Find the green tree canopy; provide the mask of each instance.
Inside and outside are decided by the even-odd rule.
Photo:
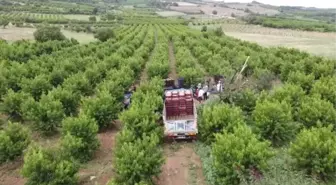
[[[336,134],[333,130],[331,126],[327,127],[306,129],[302,130],[297,136],[296,140],[290,145],[290,154],[295,160],[295,164],[300,168],[306,170],[307,174],[317,175],[325,180],[329,178],[334,178],[336,170]]]
[[[213,164],[215,171],[215,178],[216,184],[222,184],[239,185],[241,176],[245,177],[249,176],[251,171],[256,170],[262,173],[267,167],[267,160],[273,156],[273,152],[271,151],[270,144],[268,141],[263,142],[259,141],[257,136],[253,134],[250,128],[244,124],[234,127],[232,133],[225,130],[224,133],[220,133],[215,135],[215,140],[212,146]]]
[[[61,145],[63,149],[64,154],[67,156],[73,157],[81,162],[85,162],[91,159],[96,149],[98,148],[99,144],[98,137],[97,139],[98,126],[95,120],[83,114],[80,114],[79,117],[73,118],[75,117],[70,117],[63,120],[62,125],[62,140]]]
[[[159,139],[156,134],[146,135],[143,136],[142,139],[134,139],[133,133],[124,129],[118,137],[117,141],[117,145],[115,151],[115,157],[116,181],[121,184],[128,185],[133,185],[142,181],[148,182],[152,182],[152,178],[159,175],[161,171],[161,167],[164,162],[163,154],[162,148],[158,147]],[[131,138],[133,140],[128,140]]]
[[[54,134],[57,130],[57,129],[60,125],[61,122],[64,117],[64,111],[62,105],[62,104],[59,100],[55,100],[51,95],[42,95],[42,96],[39,102],[34,101],[32,98],[28,99],[22,106],[22,110],[24,114],[25,120],[29,120],[34,122],[36,128],[43,133],[47,135]]]
[[[333,106],[333,104],[327,101],[322,99],[318,96],[313,96],[311,97],[305,97],[302,101],[298,109],[297,114],[296,116],[298,121],[302,123],[307,127],[309,127],[316,126],[320,124],[325,126],[329,125],[333,125],[335,128],[336,122],[336,111]]]
[[[204,106],[199,115],[199,122],[198,126],[200,133],[199,133],[203,141],[207,143],[211,143],[214,139],[214,134],[223,131],[223,129],[229,132],[231,132],[234,127],[241,124],[245,124],[244,117],[240,108],[236,107],[233,107],[228,104],[215,104],[217,105]]]
[[[261,101],[263,102],[258,102],[252,114],[253,119],[257,132],[261,134],[262,137],[271,141],[276,146],[284,144],[292,138],[293,138],[299,126],[293,121],[291,112],[291,108],[289,104],[285,102],[271,101]]]
[[[29,131],[19,123],[13,123],[9,122],[5,129],[0,131],[0,163],[4,162],[8,160],[13,160],[18,156],[22,154],[24,149],[26,149],[31,140],[31,137]]]
[[[94,37],[103,42],[107,41],[108,39],[116,37],[115,36],[115,35],[114,31],[110,28],[101,28],[97,30],[95,35],[94,36]]]
[[[74,162],[64,158],[62,154],[58,151],[53,150],[48,148],[44,148],[36,146],[31,146],[28,150],[24,158],[24,164],[22,170],[23,176],[27,178],[27,184],[34,185],[32,184],[49,185],[59,185],[63,184],[70,185],[74,185],[78,184],[78,180],[76,174],[78,172],[79,166]]]
[[[66,38],[61,31],[59,27],[51,26],[41,26],[43,27],[39,27],[34,33],[34,36],[35,40],[41,42],[45,42],[51,40],[65,40]]]
[[[96,97],[88,98],[84,99],[83,102],[83,112],[90,117],[95,119],[97,122],[100,129],[109,126],[112,122],[114,120],[118,117],[118,115],[121,110],[121,103],[116,101],[116,98],[110,94],[106,91],[102,91],[98,92]]]

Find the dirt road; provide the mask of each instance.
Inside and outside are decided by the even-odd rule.
[[[194,143],[166,143],[164,146],[164,151],[166,159],[165,163],[162,168],[162,172],[159,177],[157,184],[160,185],[205,185],[205,179],[203,175],[200,157],[195,153],[194,148]]]

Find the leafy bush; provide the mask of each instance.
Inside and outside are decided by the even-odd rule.
[[[140,105],[132,105],[132,106],[129,110],[122,113],[119,118],[121,122],[122,122],[125,129],[132,131],[136,138],[141,138],[144,132],[145,133],[155,133],[159,138],[163,137],[163,132],[162,127],[159,127],[157,121],[159,117],[148,104],[144,103]]]
[[[132,97],[133,101],[132,102],[132,106],[144,107],[143,106],[145,103],[146,107],[147,108],[153,112],[156,111],[161,112],[159,111],[163,110],[163,105],[162,96],[161,96],[147,92],[146,94],[139,91],[135,93],[134,93]]]
[[[333,106],[333,104],[325,100],[320,99],[320,97],[316,96],[312,96],[314,97],[306,97],[302,100],[297,113],[297,120],[302,123],[307,127],[318,126],[316,125],[321,124],[325,126],[329,125],[333,125],[335,128],[336,120],[336,111]]]
[[[270,92],[269,97],[272,100],[270,101],[276,100],[280,102],[282,101],[286,101],[289,105],[290,104],[293,110],[292,111],[292,115],[294,115],[298,108],[301,102],[305,95],[305,93],[303,89],[300,86],[286,83],[282,86],[274,89],[274,90]]]
[[[252,115],[254,123],[258,133],[260,133],[263,138],[271,141],[273,145],[278,146],[284,144],[292,138],[295,134],[298,127],[293,121],[291,112],[291,108],[289,104],[285,102],[272,101],[264,101],[262,102],[258,102]]]
[[[64,88],[70,90],[75,93],[78,93],[82,95],[90,95],[93,93],[93,89],[91,85],[89,80],[87,79],[83,73],[77,73],[64,80],[63,87]]]
[[[49,81],[47,76],[45,75],[39,75],[32,79],[26,79],[28,78],[23,79],[21,83],[21,87],[23,92],[30,93],[33,97],[34,99],[38,101],[43,93],[47,93],[52,87],[52,86]]]
[[[42,96],[39,102],[34,101],[32,98],[27,100],[22,106],[22,111],[23,109],[25,119],[26,119],[30,120],[34,122],[36,128],[41,131],[45,134],[47,135],[54,134],[57,130],[58,126],[59,128],[60,123],[64,117],[64,113],[63,109],[62,104],[59,100],[55,100],[51,95],[42,95]]]
[[[335,91],[336,87],[336,81],[335,76],[331,77],[323,77],[314,83],[311,92],[311,94],[316,95],[321,95],[321,97],[322,99],[327,100],[334,105],[335,109],[336,107],[336,95]]]
[[[98,91],[106,91],[110,94],[114,96],[118,102],[122,102],[124,99],[124,88],[115,81],[113,80],[106,80],[104,81],[98,85],[97,90]]]
[[[26,149],[31,140],[29,131],[21,125],[18,123],[12,123],[10,121],[5,129],[0,131],[0,163],[10,160],[13,160],[18,156],[22,155],[24,149]]]
[[[168,76],[169,72],[169,67],[168,63],[163,63],[165,64],[155,62],[149,63],[148,62],[147,67],[148,73],[147,71],[149,78],[152,78],[156,76],[163,78],[166,78]]]
[[[257,94],[253,91],[250,89],[241,89],[243,90],[235,91],[224,91],[221,95],[221,100],[229,104],[234,104],[234,105],[239,107],[248,115],[250,115],[255,108],[257,99]]]
[[[57,151],[51,150],[51,149],[33,146],[34,147],[30,147],[24,158],[24,164],[22,170],[23,176],[27,178],[27,184],[31,185],[36,184],[49,184],[58,185],[63,184],[70,185],[74,185],[78,184],[76,174],[78,172],[79,166],[73,162],[63,158],[62,154]]]
[[[308,174],[316,175],[321,178],[326,179],[331,177],[335,177],[336,167],[336,137],[335,132],[332,131],[332,127],[323,127],[321,128],[317,128],[305,129],[300,132],[297,136],[296,140],[290,145],[290,154],[295,160],[295,164],[300,168],[306,170]]]
[[[21,119],[23,116],[22,107],[21,109],[22,104],[30,98],[29,94],[22,92],[14,92],[13,90],[9,89],[7,93],[3,98],[3,111],[11,117],[17,119]]]
[[[148,135],[143,135],[142,139],[136,139],[132,132],[125,129],[117,136],[117,143],[115,151],[115,157],[116,181],[121,184],[126,185],[133,185],[142,181],[147,182],[152,182],[152,177],[160,174],[161,170],[161,166],[164,162],[163,153],[162,149],[158,146],[159,140],[158,136],[154,134]]]
[[[3,74],[0,74],[0,81],[3,83],[0,83],[0,101],[6,93],[7,89],[7,84],[6,79]]]
[[[217,27],[219,28],[216,28],[214,32],[216,36],[223,36],[224,34],[223,29],[221,27]]]
[[[212,146],[213,164],[214,168],[216,172],[216,184],[239,184],[241,180],[239,175],[248,176],[251,171],[258,172],[263,172],[267,167],[267,160],[271,158],[273,154],[270,147],[270,143],[266,141],[264,142],[259,141],[257,136],[253,134],[251,130],[247,125],[241,124],[234,128],[232,134],[226,130],[221,134],[216,134],[216,139]]]
[[[94,36],[94,37],[103,42],[107,41],[107,40],[115,37],[114,31],[110,28],[101,28],[97,30],[95,35]]]
[[[34,37],[36,41],[43,42],[45,42],[51,40],[65,40],[66,38],[61,31],[59,27],[49,26],[42,26],[44,27],[39,27],[34,33]]]
[[[62,123],[62,144],[63,152],[68,156],[73,157],[81,162],[85,162],[91,159],[96,149],[98,148],[99,144],[98,137],[97,139],[98,126],[96,122],[93,118],[90,118],[82,114],[78,116],[80,117],[74,118],[70,117],[63,120]]]
[[[275,75],[270,71],[266,69],[267,70],[262,70],[258,75],[257,73],[257,77],[256,88],[259,90],[268,90],[272,88],[272,82],[275,78]]]
[[[89,21],[94,22],[96,22],[97,21],[96,16],[90,16],[89,19]]]
[[[81,96],[77,93],[75,93],[70,90],[59,87],[55,89],[54,89],[51,91],[49,91],[49,95],[53,97],[53,99],[61,101],[62,107],[66,116],[72,116],[77,115],[78,110],[77,109],[79,105]]]
[[[242,111],[237,107],[231,107],[230,105],[226,104],[217,104],[219,105],[208,106],[204,106],[202,110],[199,115],[199,125],[198,123],[199,134],[202,140],[207,143],[211,143],[214,139],[214,134],[223,131],[223,129],[229,132],[231,132],[234,127],[241,124],[244,124],[244,116],[243,118]]]
[[[206,32],[207,30],[207,26],[203,26],[201,30],[201,32]]]
[[[295,72],[290,72],[288,76],[287,82],[301,86],[304,91],[305,89],[305,92],[309,92],[315,79],[315,76],[312,74],[307,75],[302,72],[297,71]]]
[[[88,98],[87,98],[83,100],[83,112],[90,117],[95,119],[98,123],[99,129],[109,126],[112,122],[114,120],[118,117],[118,115],[121,110],[121,106],[120,102],[117,102],[115,97],[114,97],[106,91],[99,91],[96,97]]]

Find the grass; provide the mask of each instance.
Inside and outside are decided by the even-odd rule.
[[[189,163],[189,174],[188,185],[197,185],[197,168],[195,164]]]
[[[222,27],[225,34],[239,39],[255,42],[263,46],[270,47],[277,46],[281,46],[300,49],[300,50],[308,52],[315,55],[323,56],[331,58],[336,58],[336,47],[335,43],[336,39],[336,33],[330,33],[312,32],[295,30],[283,29],[267,28],[259,26],[254,25],[236,24],[223,24]],[[213,28],[217,28],[221,25],[207,25],[208,30]],[[201,29],[203,26],[191,26],[196,29]]]
[[[159,15],[165,17],[178,16],[182,16],[187,15],[185,13],[174,11],[157,11],[159,12],[155,12]]]
[[[62,33],[68,38],[73,38],[80,42],[81,43],[88,43],[96,40],[93,35],[94,34],[90,34],[82,32],[77,32],[79,33],[75,32],[66,30],[62,30]]]
[[[33,34],[36,29],[34,28],[24,28],[10,27],[5,29],[1,28],[0,29],[0,38],[2,38],[10,42],[18,40],[26,39],[27,40],[33,40],[34,38]],[[85,33],[83,32],[79,32],[79,33],[66,30],[62,30],[62,33],[68,38],[73,38],[77,40],[81,43],[88,43],[96,40],[92,34]]]
[[[62,16],[66,17],[64,18],[78,20],[83,20],[88,21],[90,16],[94,16],[92,15],[88,15],[72,14],[66,14]],[[100,21],[100,17],[98,16],[96,16],[97,21]]]
[[[307,176],[304,172],[294,169],[292,162],[293,159],[290,157],[287,151],[287,148],[281,148],[279,149],[275,149],[276,154],[273,158],[268,161],[269,167],[268,171],[264,175],[263,173],[263,177],[260,181],[254,182],[244,181],[239,184],[242,185],[299,185],[331,185],[335,182],[331,182],[325,183],[326,182],[317,181]],[[215,184],[214,179],[214,174],[215,172],[212,165],[211,149],[212,148],[200,142],[196,143],[196,150],[197,154],[201,157],[203,169],[204,174],[207,179],[208,184],[211,185]]]

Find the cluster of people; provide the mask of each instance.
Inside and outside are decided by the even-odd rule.
[[[196,96],[198,101],[203,101],[207,100],[210,94],[210,91],[212,92],[214,92],[221,93],[223,90],[223,85],[221,81],[218,81],[217,84],[215,84],[211,90],[209,88],[209,87],[208,83],[202,86],[202,85],[200,82],[197,86],[195,90],[195,98]]]
[[[197,86],[196,91],[195,89],[195,94],[197,98],[198,101],[207,100],[209,95],[210,94],[208,85],[204,85],[203,88],[201,83],[200,82]]]

